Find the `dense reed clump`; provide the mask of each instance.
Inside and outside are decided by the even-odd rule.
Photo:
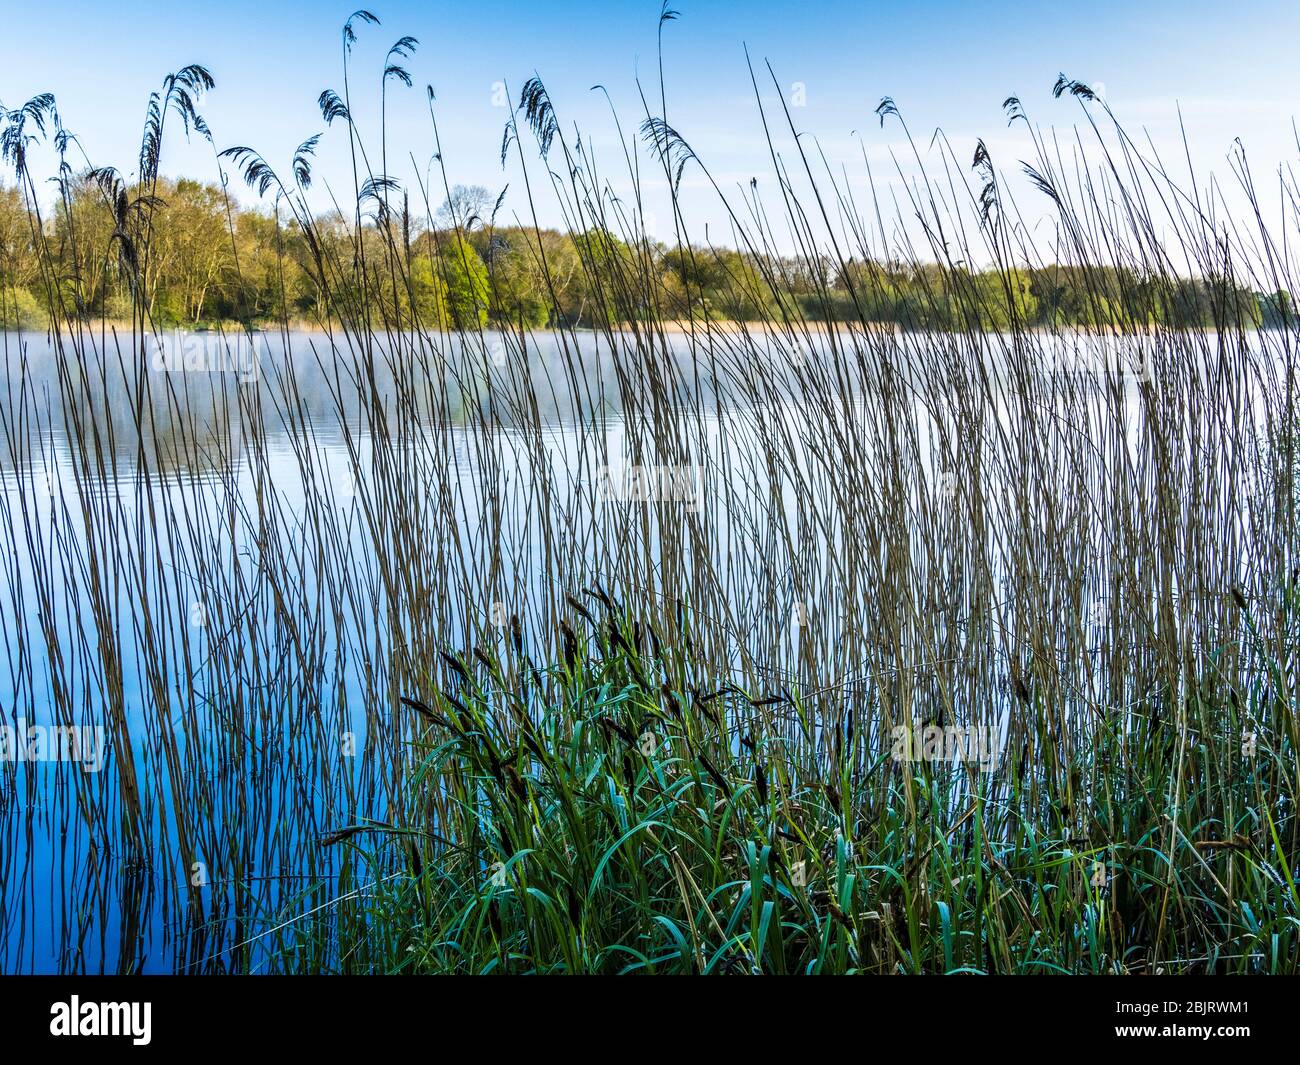
[[[1041,718],[1019,745],[979,762],[912,761],[907,742],[883,752],[847,725],[827,737],[811,706],[796,694],[757,695],[731,685],[706,691],[686,614],[660,618],[666,629],[632,619],[602,590],[588,591],[588,606],[573,602],[583,634],[562,625],[555,665],[537,668],[522,642],[449,658],[451,684],[430,700],[404,699],[421,723],[412,782],[423,828],[395,832],[406,874],[359,902],[345,896],[349,920],[313,922],[309,931],[334,942],[345,969],[485,973],[1291,972],[1296,963],[1294,859],[1280,819],[1261,798],[1294,795],[1294,748],[1288,736],[1245,764],[1230,754],[1244,717],[1229,701],[1198,691],[1188,732],[1168,728],[1179,709],[1155,696],[1139,715],[1102,721],[1089,740],[1043,774],[1040,751],[1062,746]],[[393,825],[363,821],[329,837],[387,869],[374,835],[393,836]],[[1184,780],[1187,790],[1172,804],[1167,788]]]
[[[1214,183],[1180,184],[1087,87],[1061,78],[1057,106],[1078,107],[1078,129],[1044,134],[1014,97],[1005,108],[1035,149],[1023,168],[1054,222],[1050,249],[1032,240],[1008,184],[981,143],[968,166],[938,134],[889,215],[883,183],[855,184],[812,157],[785,109],[752,76],[776,197],[725,193],[659,102],[623,141],[633,197],[614,195],[589,140],[570,141],[541,79],[525,84],[502,141],[530,214],[507,231],[463,205],[433,132],[442,191],[391,175],[386,129],[370,138],[352,116],[353,49],[378,20],[360,11],[343,30],[343,89],[321,94],[322,117],[353,159],[351,200],[325,216],[311,208],[314,136],[278,171],[250,146],[215,153],[223,189],[229,166],[275,205],[247,245],[233,204],[227,214],[227,284],[232,327],[176,358],[161,324],[205,313],[196,293],[163,299],[179,255],[161,212],[192,195],[158,173],[169,124],[213,139],[199,112],[212,75],[187,66],[150,103],[137,178],[79,165],[52,96],[3,113],[0,151],[15,177],[24,225],[0,232],[26,273],[3,284],[6,323],[40,314],[48,336],[6,333],[0,447],[7,720],[105,729],[107,768],[0,762],[0,963],[7,969],[557,972],[1282,972],[1296,969],[1296,603],[1294,218],[1276,223],[1239,158],[1247,215],[1224,216]],[[695,235],[677,192],[688,169],[712,187],[734,231],[730,250]],[[646,233],[642,168],[662,169],[677,236],[669,248]],[[406,87],[416,42],[402,37],[384,57],[383,93]],[[58,159],[55,205],[42,201],[32,153],[44,137]],[[562,233],[536,224],[544,195],[565,219]],[[892,100],[878,114],[914,144]]]

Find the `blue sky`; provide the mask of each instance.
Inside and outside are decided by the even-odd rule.
[[[664,28],[669,118],[727,188],[771,174],[744,56],[747,45],[769,95],[774,92],[761,63],[770,60],[797,123],[861,181],[864,149],[882,181],[902,133],[894,124],[882,130],[872,110],[884,94],[894,97],[923,146],[939,126],[967,160],[977,137],[985,137],[999,167],[1010,171],[1029,150],[1024,133],[1007,129],[1000,105],[1007,94],[1019,94],[1036,124],[1066,126],[1078,119],[1076,104],[1049,95],[1058,71],[1105,88],[1108,101],[1127,125],[1147,131],[1158,148],[1182,162],[1175,107],[1181,106],[1196,165],[1228,175],[1226,156],[1239,135],[1256,167],[1271,168],[1297,155],[1291,122],[1300,105],[1295,74],[1300,4],[1192,0],[1081,4],[920,2],[788,4],[674,0],[681,17]],[[296,143],[324,128],[315,100],[324,87],[341,87],[340,27],[352,7],[297,3],[93,4],[48,0],[8,11],[0,51],[0,101],[11,107],[38,91],[54,91],[65,120],[95,161],[131,169],[147,95],[167,71],[190,61],[205,64],[218,81],[203,106],[219,148],[248,143],[285,168]],[[658,8],[652,3],[549,2],[419,3],[373,0],[381,26],[361,26],[353,57],[355,111],[363,124],[377,124],[377,86],[386,48],[403,33],[419,37],[421,47],[407,64],[416,88],[390,83],[390,170],[404,181],[427,166],[433,145],[423,85],[431,83],[450,181],[511,189],[504,211],[523,211],[518,175],[502,171],[498,152],[507,111],[493,104],[495,83],[507,82],[512,98],[531,73],[542,75],[566,130],[580,126],[612,173],[621,157],[606,101],[591,85],[607,87],[630,131],[643,116],[636,81],[657,98],[656,39]],[[216,173],[210,148],[185,144],[177,129],[164,150],[164,171],[210,178]],[[694,219],[714,225],[711,236],[729,244],[717,199],[688,171],[684,203]],[[337,126],[323,142],[319,174],[333,185],[346,186],[346,137]],[[651,189],[657,232],[672,232],[661,189]],[[543,222],[558,222],[559,211],[545,198],[538,209]]]

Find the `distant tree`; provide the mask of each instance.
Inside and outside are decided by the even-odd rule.
[[[227,296],[222,305],[224,316],[240,320],[247,319],[262,320],[300,317],[310,314],[313,306],[313,287],[304,265],[308,255],[301,231],[295,222],[283,220],[259,211],[242,211],[236,217],[236,232],[238,255],[238,277],[236,283],[224,286]]]
[[[978,274],[974,280],[979,324],[985,328],[1004,330],[1014,325],[1023,327],[1034,323],[1037,316],[1037,300],[1033,292],[1031,278],[1026,270],[993,270]]]
[[[235,282],[235,262],[224,193],[219,187],[181,178],[175,182],[159,181],[158,194],[161,201],[154,223],[154,233],[144,265],[144,294],[152,317],[163,322],[202,321],[219,296],[230,294],[223,290]]]
[[[688,310],[687,301],[693,306],[707,308],[716,316],[739,321],[751,321],[766,317],[770,312],[773,301],[770,288],[754,260],[737,251],[707,247],[679,248],[666,253],[663,259],[668,279],[668,292],[676,306],[669,308],[674,314],[684,317]]]
[[[60,298],[67,313],[86,318],[102,310],[108,298],[119,293],[124,286],[117,270],[117,252],[113,245],[116,223],[104,190],[86,174],[69,180],[66,198],[54,214],[54,229],[63,267]]]
[[[450,317],[447,287],[434,262],[426,255],[416,255],[411,260],[409,272],[409,293],[410,309],[417,324],[424,328],[442,328],[450,324]]]
[[[450,229],[470,230],[475,221],[486,223],[495,199],[487,188],[476,185],[472,186],[456,185],[451,190],[449,195],[437,211],[435,221],[440,227]]]
[[[476,244],[488,272],[490,293],[490,314],[493,320],[506,327],[519,329],[542,328],[550,319],[551,300],[547,285],[545,269],[539,255],[537,238],[523,230],[495,231]]]
[[[604,229],[593,228],[570,238],[581,263],[581,275],[574,289],[570,309],[571,320],[612,325],[634,320],[644,311],[643,297],[633,292],[631,283],[637,273],[635,254],[627,244]]]
[[[1257,300],[1260,310],[1261,323],[1266,329],[1291,328],[1296,322],[1294,303],[1290,293],[1285,290],[1278,290],[1270,295],[1257,294]]]
[[[446,314],[449,326],[461,330],[479,328],[486,324],[490,301],[490,287],[487,269],[475,248],[458,230],[439,232],[434,239],[437,252],[437,271],[445,287],[446,295]]]
[[[45,329],[50,321],[46,309],[34,295],[25,288],[0,284],[0,329],[27,331],[39,331]]]
[[[0,284],[9,287],[28,287],[38,282],[40,276],[39,261],[32,240],[32,229],[24,200],[19,190],[12,186],[0,186]]]

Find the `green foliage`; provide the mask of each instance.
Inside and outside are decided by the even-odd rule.
[[[338,944],[350,969],[444,973],[1104,973],[1163,958],[1168,971],[1296,971],[1300,938],[1294,919],[1294,848],[1278,837],[1289,828],[1291,740],[1283,706],[1255,708],[1283,715],[1253,762],[1240,757],[1242,726],[1234,696],[1212,675],[1196,681],[1183,708],[1157,691],[1140,707],[1106,710],[1097,733],[1064,763],[1043,764],[1034,750],[1059,746],[1043,717],[1023,749],[1001,752],[993,776],[956,763],[896,761],[889,744],[855,732],[828,750],[818,743],[827,708],[789,693],[746,693],[715,678],[689,653],[690,629],[668,634],[629,618],[611,603],[584,610],[585,634],[561,627],[552,666],[535,670],[519,643],[448,658],[447,683],[426,702],[405,700],[420,724],[406,832],[363,822],[329,837],[359,852],[385,887],[352,941]],[[1262,645],[1254,667],[1262,684],[1276,667]],[[1196,747],[1182,750],[1172,718],[1195,730]],[[1171,812],[1166,795],[1171,778],[1183,778],[1179,807]],[[417,872],[385,877],[387,854]],[[1289,591],[1277,609],[1294,617],[1300,604]]]
[[[554,270],[564,247],[575,260],[576,254],[560,234],[550,231],[546,233],[521,229],[486,231],[475,245],[488,269],[492,320],[503,327],[518,329],[539,329],[550,323],[552,316],[551,286],[556,283],[548,278],[543,259]],[[565,279],[573,277],[574,264],[564,270]]]
[[[134,240],[149,243],[138,278],[124,264],[111,195],[86,175],[70,181],[67,199],[48,224],[61,278],[53,301],[43,291],[30,218],[16,189],[0,189],[0,281],[74,317],[129,317],[136,299],[159,325],[221,320],[257,322],[384,315],[396,324],[415,313],[425,326],[465,330],[493,326],[536,330],[555,325],[611,326],[658,317],[764,323],[799,316],[809,321],[894,323],[906,329],[1115,328],[1281,327],[1292,307],[1288,292],[1259,296],[1230,281],[1145,276],[1111,267],[1019,267],[972,272],[962,267],[852,259],[840,265],[817,257],[759,257],[728,248],[633,245],[599,227],[577,234],[518,227],[492,228],[481,225],[484,190],[461,189],[455,210],[444,206],[440,219],[469,212],[475,228],[420,229],[406,220],[402,234],[371,219],[358,231],[338,213],[310,219],[310,236],[297,221],[230,203],[220,188],[185,179],[158,182],[156,201],[133,222]]]
[[[739,321],[759,321],[771,317],[772,301],[770,290],[753,258],[729,249],[694,248],[677,248],[666,254],[662,260],[673,293],[668,309],[678,317],[689,317],[691,307],[705,308],[722,318]]]
[[[459,330],[482,328],[486,324],[490,303],[490,287],[487,269],[472,244],[458,230],[439,234],[436,240],[438,270],[445,289],[446,313],[449,326]]]
[[[44,330],[49,325],[49,316],[45,309],[29,291],[23,288],[8,288],[0,287],[0,328],[22,331],[35,331]]]
[[[1264,327],[1274,329],[1285,329],[1293,327],[1296,320],[1294,302],[1290,294],[1284,290],[1279,290],[1269,295],[1258,295],[1261,323]]]
[[[976,279],[976,299],[979,310],[979,321],[982,328],[1004,330],[1016,325],[1026,325],[1034,323],[1037,318],[1037,298],[1033,295],[1031,278],[1026,270],[1009,270],[1005,272],[992,271],[979,274]]]
[[[426,327],[442,327],[449,321],[447,285],[437,270],[437,265],[428,255],[418,255],[412,258],[409,273],[409,301],[417,321]]]

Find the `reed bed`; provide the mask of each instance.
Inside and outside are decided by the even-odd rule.
[[[676,314],[638,198],[614,198],[587,141],[570,142],[540,78],[526,83],[502,144],[526,175],[529,205],[549,196],[574,236],[597,327],[498,331],[424,319],[414,292],[412,219],[448,195],[386,174],[387,132],[369,140],[348,109],[353,43],[378,20],[360,12],[343,31],[344,90],[321,95],[322,113],[355,157],[354,201],[325,224],[308,209],[312,140],[283,177],[249,147],[216,156],[275,202],[329,308],[314,333],[227,331],[222,349],[263,351],[254,372],[158,373],[149,360],[159,338],[140,299],[126,328],[56,300],[48,340],[5,334],[6,388],[0,407],[8,719],[105,727],[112,750],[105,773],[0,762],[0,957],[7,969],[41,968],[49,940],[67,970],[801,973],[1290,972],[1297,968],[1295,421],[1292,317],[1258,330],[1239,293],[1294,293],[1295,180],[1283,171],[1280,222],[1258,194],[1243,155],[1237,176],[1253,212],[1224,219],[1214,183],[1177,179],[1084,85],[1060,79],[1051,106],[1076,108],[1068,136],[1029,126],[1038,155],[1024,166],[1059,222],[1050,260],[1029,238],[1007,184],[981,144],[969,166],[939,140],[890,208],[811,155],[761,69],[752,73],[777,196],[717,191],[752,270],[734,280],[771,311],[758,323]],[[171,122],[210,138],[199,105],[212,77],[193,66],[169,77],[151,105],[137,180],[94,171],[119,223],[105,255],[128,280],[149,269],[157,165]],[[6,112],[2,149],[26,197],[50,292],[62,288],[27,138],[48,137],[68,178],[74,148],[51,97]],[[668,123],[662,88],[625,144],[629,180],[658,167],[673,191],[680,254],[708,260],[675,196],[685,167],[708,176],[707,160]],[[1097,311],[1093,328],[1031,328],[1018,312],[1019,271],[1058,264],[1082,280]],[[990,728],[997,764],[894,756],[898,728]],[[686,471],[688,491],[638,502],[605,498],[609,467]],[[1189,275],[1205,283],[1215,326],[1194,331],[1159,324]],[[926,282],[908,329],[876,317],[897,270]],[[809,313],[792,272],[827,305],[853,308],[848,322]],[[450,282],[462,244],[443,239],[431,252]],[[973,285],[973,262],[988,263],[1003,286]],[[906,129],[889,99],[879,119]]]

